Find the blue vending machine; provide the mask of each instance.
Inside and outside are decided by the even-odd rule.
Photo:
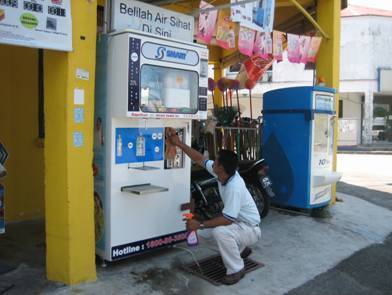
[[[270,175],[274,183],[273,189],[277,196],[273,201],[276,205],[304,209],[311,209],[326,206],[330,202],[332,193],[332,184],[338,181],[342,175],[333,171],[333,144],[335,117],[334,99],[335,89],[320,87],[294,87],[270,91],[264,94],[263,101],[263,133],[262,137],[263,155],[270,167]]]

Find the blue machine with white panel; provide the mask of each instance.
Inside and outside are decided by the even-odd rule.
[[[269,91],[263,95],[263,131],[262,140],[264,157],[270,165],[270,175],[274,183],[274,190],[276,197],[272,200],[277,205],[302,209],[310,209],[326,206],[330,202],[332,194],[332,184],[338,181],[342,175],[333,171],[333,149],[335,116],[334,99],[335,89],[321,87],[294,87]]]

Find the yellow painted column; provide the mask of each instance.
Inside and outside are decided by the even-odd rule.
[[[214,80],[216,84],[217,82],[217,81],[223,77],[223,68],[222,70],[221,65],[218,61],[217,63],[214,63]],[[214,93],[215,100],[215,104],[220,107],[224,106],[223,105],[223,102],[222,93],[216,86]]]
[[[328,35],[330,39],[324,39],[321,46],[317,62],[317,73],[318,77],[325,77],[326,86],[334,88],[339,92],[340,70],[340,22],[341,0],[319,0],[317,7],[317,20],[320,25]],[[334,131],[334,147],[333,166],[333,170],[336,171],[337,157],[338,120],[335,120]],[[337,94],[335,97],[336,114],[339,110],[339,95]],[[336,199],[336,185],[333,188],[333,203]]]
[[[95,255],[93,191],[92,161],[93,157],[93,124],[96,40],[96,14],[97,4],[96,0],[71,0],[73,35],[73,51],[68,53],[55,51],[45,50],[44,55],[45,99],[45,187],[46,223],[46,241],[47,245],[46,262],[48,279],[69,284],[75,284],[96,279]],[[84,91],[84,103],[74,105],[74,98],[75,88],[80,93]],[[88,81],[76,78],[76,69],[83,69],[89,73]],[[74,114],[75,109],[79,109],[84,115],[84,121],[80,123],[75,123]]]

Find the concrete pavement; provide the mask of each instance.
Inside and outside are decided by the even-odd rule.
[[[388,206],[368,197],[365,190],[363,199],[340,193],[337,195],[343,200],[330,208],[330,218],[318,219],[305,216],[272,211],[262,224],[262,240],[258,242],[251,257],[255,260],[264,263],[264,267],[246,275],[244,279],[234,286],[215,286],[182,270],[181,265],[192,261],[192,254],[180,248],[168,249],[116,263],[106,268],[98,267],[98,278],[96,282],[70,287],[46,281],[43,268],[39,259],[26,259],[15,270],[0,277],[0,285],[9,284],[15,285],[5,294],[147,294],[234,294],[329,294],[391,294],[392,287],[391,252],[392,212]],[[343,180],[349,185],[360,187],[366,185],[372,190],[381,192],[389,195],[389,170],[380,168],[392,167],[391,163],[392,159],[354,158],[350,157],[342,160],[339,154],[340,163],[337,169],[346,173]],[[35,240],[32,246],[26,238],[32,231],[28,228],[19,231],[21,237],[8,235],[7,244],[18,245],[17,250],[22,252],[24,247],[32,250],[34,245],[41,245],[43,241]],[[216,253],[215,245],[207,242],[199,245],[193,252],[197,260]],[[14,248],[4,247],[4,239],[0,239],[0,257],[14,257],[13,262],[21,262],[23,257],[13,254]],[[375,178],[368,183],[368,177]],[[38,246],[38,254],[43,251]],[[29,250],[27,255],[35,255]],[[377,166],[368,164],[377,162]],[[9,232],[13,230],[10,224]],[[187,248],[184,244],[178,246]],[[23,225],[12,225],[16,227]]]
[[[262,226],[263,239],[254,247],[253,259],[265,263],[264,267],[246,275],[244,279],[234,286],[223,286],[217,287],[182,270],[180,266],[193,260],[191,255],[181,249],[166,250],[116,263],[106,268],[98,268],[98,281],[73,287],[62,286],[45,280],[43,269],[35,265],[22,264],[14,271],[0,277],[0,284],[11,283],[15,285],[7,294],[130,294],[191,294],[282,294],[299,287],[335,267],[341,261],[348,258],[359,250],[372,245],[382,243],[392,230],[392,211],[348,195],[339,195],[344,200],[331,208],[331,219],[316,219],[301,215],[284,214],[272,211]],[[215,246],[211,244],[202,244],[193,251],[196,258],[200,259],[216,252]]]

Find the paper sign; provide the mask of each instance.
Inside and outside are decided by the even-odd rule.
[[[74,90],[74,104],[77,105],[84,105],[84,99],[85,95],[84,93],[84,89],[80,89],[76,88]]]
[[[307,61],[310,62],[315,63],[316,61],[317,54],[319,50],[321,44],[322,38],[320,37],[312,37],[310,44],[310,46],[307,57]]]
[[[83,133],[79,132],[73,132],[73,143],[74,147],[82,147],[84,144],[84,138]]]
[[[74,111],[74,122],[80,124],[80,123],[84,123],[84,109],[82,108],[75,108]]]
[[[71,7],[71,0],[44,0],[36,1],[32,0],[28,1],[14,0],[0,0],[0,43],[37,48],[41,48],[65,51],[72,51],[72,30]]]
[[[215,28],[216,21],[217,19],[218,11],[216,10],[203,11],[202,9],[208,8],[212,8],[214,7],[206,2],[202,1],[200,3],[200,9],[201,9],[199,17],[197,36],[198,39],[208,44],[209,44],[212,38]]]
[[[300,61],[300,55],[299,40],[299,36],[294,34],[287,34],[288,42],[288,60],[293,63],[299,63]]]
[[[239,51],[245,55],[250,56],[252,56],[255,37],[255,31],[241,26],[240,28],[238,41],[238,45]]]
[[[235,24],[234,23],[230,21],[230,11],[228,10],[220,10],[218,15],[218,19],[217,28],[216,38],[218,45],[225,49],[234,48],[235,48],[235,35],[234,28]]]
[[[76,78],[83,80],[89,80],[89,72],[90,71],[86,70],[80,68],[77,68],[76,71]]]
[[[283,32],[275,31],[273,31],[273,56],[276,61],[282,61],[283,45]]]

